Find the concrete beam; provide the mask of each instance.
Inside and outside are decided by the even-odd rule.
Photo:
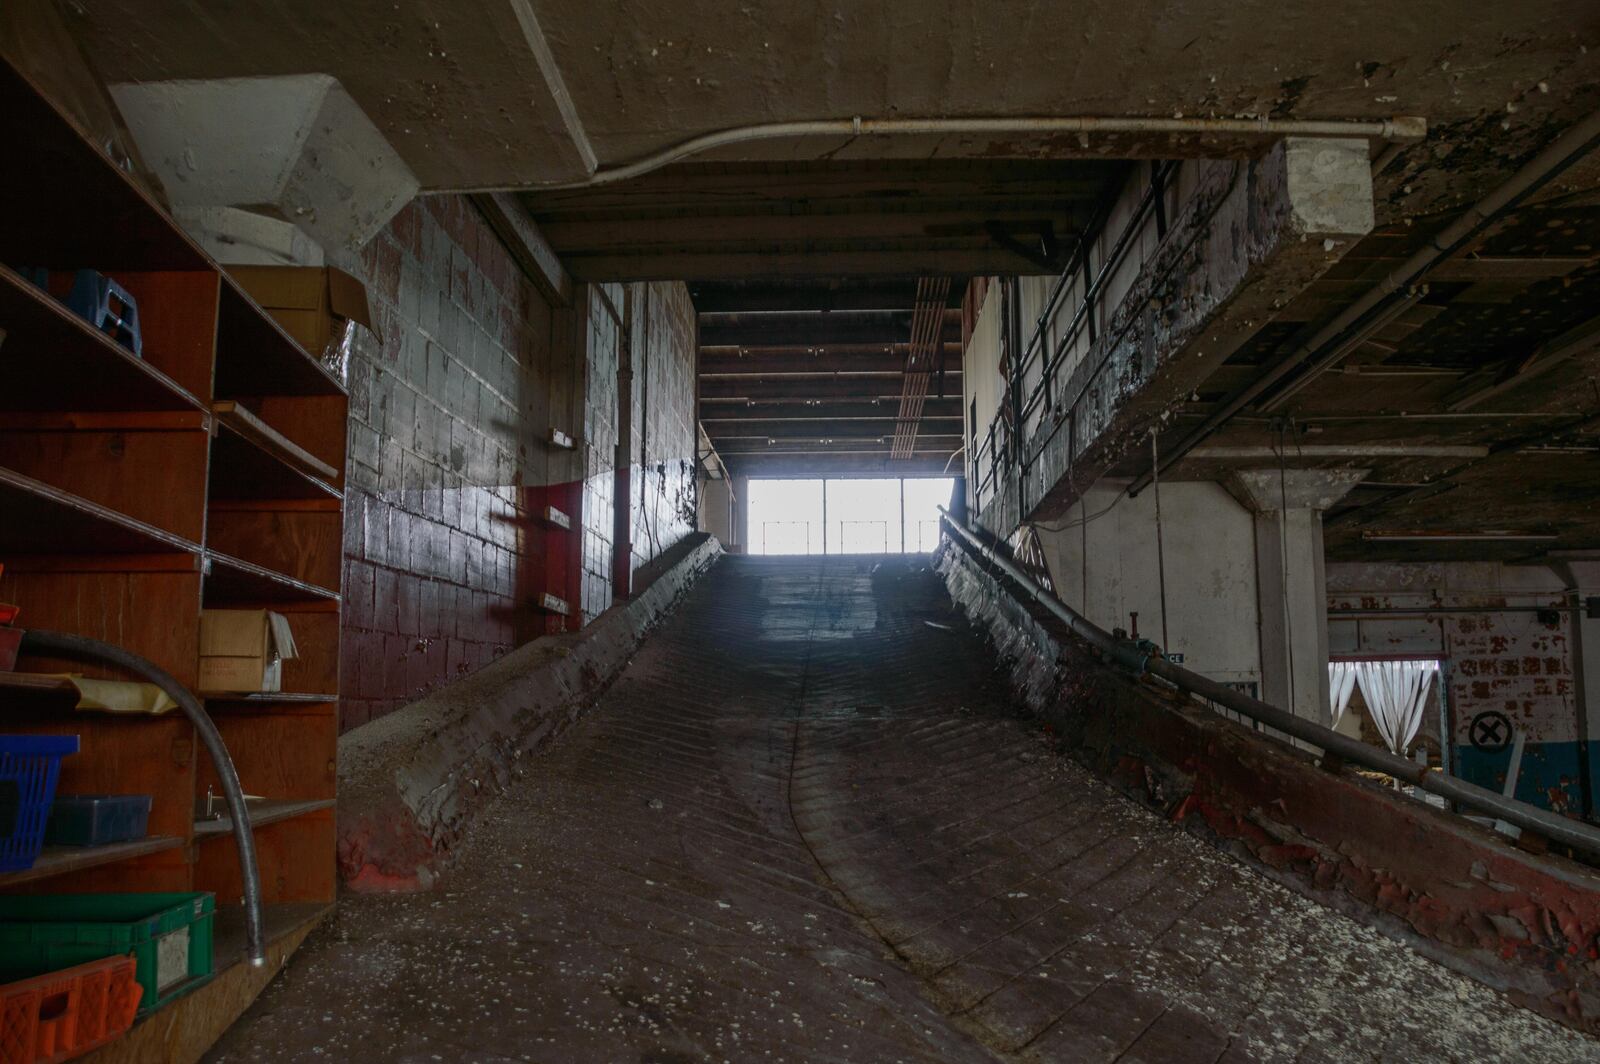
[[[814,311],[730,314],[702,313],[700,317],[700,343],[702,347],[745,347],[848,344],[890,344],[910,342],[913,310],[909,309],[887,311]],[[960,343],[961,313],[959,308],[945,311],[942,336],[945,343]]]
[[[810,400],[886,400],[898,403],[902,386],[902,374],[896,370],[878,374],[788,376],[777,374],[769,376],[754,374],[708,377],[703,371],[700,383],[700,396],[703,408],[750,401],[761,403],[795,403]],[[959,401],[962,388],[961,371],[959,367],[945,371],[944,391],[952,400]],[[928,402],[938,403],[938,374],[929,388],[933,396]]]
[[[760,282],[747,284],[731,283],[705,283],[691,287],[691,296],[697,310],[702,313],[772,312],[777,311],[912,310],[916,301],[917,281],[892,279],[874,281],[840,280],[814,284]],[[952,286],[951,305],[959,307],[960,286]]]
[[[774,377],[800,374],[823,375],[838,373],[888,375],[899,378],[904,372],[909,345],[887,352],[867,348],[843,353],[830,345],[820,353],[808,353],[805,348],[790,349],[781,353],[737,355],[729,347],[708,351],[703,349],[700,360],[700,376],[741,375]],[[947,355],[947,365],[958,371],[961,365],[958,358]]]
[[[874,398],[860,401],[822,402],[814,399],[796,398],[756,403],[752,401],[720,402],[703,405],[701,420],[709,432],[714,427],[724,428],[730,425],[767,420],[813,420],[818,418],[852,420],[897,420],[900,405],[893,399],[886,401]],[[959,397],[941,398],[926,398],[921,420],[925,423],[946,420],[959,421],[962,416]]]
[[[290,220],[331,254],[358,251],[418,192],[417,178],[338,80],[320,73],[284,76],[115,84],[110,90],[144,156],[158,174],[174,209],[238,207]]]
[[[1248,509],[1259,514],[1305,509],[1321,512],[1331,508],[1367,475],[1367,470],[1254,469],[1233,471],[1226,484],[1232,494]]]
[[[1010,209],[1059,210],[1067,203],[1093,204],[1116,173],[1120,163],[1013,158],[995,159],[860,159],[844,162],[786,158],[781,164],[726,162],[682,164],[646,174],[628,182],[561,190],[533,190],[522,193],[533,215],[550,222],[561,216],[601,217],[613,212],[637,214],[643,210],[706,218],[729,209],[791,211],[798,205],[812,213],[852,213],[893,202],[914,204],[918,211],[941,210],[981,211]],[[850,276],[844,270],[832,276]]]
[[[1029,451],[1042,451],[1030,472],[1018,515],[1048,520],[1064,513],[1078,492],[1134,447],[1148,448],[1147,430],[1170,406],[1189,395],[1270,318],[1336,263],[1374,223],[1370,163],[1364,141],[1289,139],[1255,161],[1207,163],[1182,211],[1172,221],[1159,248],[1135,278],[1094,345],[1060,391],[1066,398],[1035,432]]]
[[[958,475],[959,462],[954,469],[947,468],[948,454],[918,452],[909,459],[891,459],[886,445],[881,451],[870,454],[846,453],[813,453],[763,456],[759,455],[728,456],[729,465],[736,478],[736,487],[740,478],[887,477],[935,477]]]
[[[571,302],[572,284],[555,251],[516,197],[505,193],[484,193],[471,196],[472,201],[531,282],[555,305],[566,306]]]
[[[630,254],[645,249],[705,253],[766,250],[799,246],[815,247],[825,242],[866,242],[911,248],[964,239],[987,248],[993,226],[1025,233],[1050,230],[1065,238],[1076,226],[1072,212],[1031,207],[986,207],[982,205],[960,210],[932,210],[881,212],[862,210],[849,213],[727,213],[656,217],[612,216],[573,219],[558,214],[541,223],[556,247],[592,254]]]
[[[720,439],[717,443],[718,451],[730,463],[735,456],[787,454],[794,455],[889,455],[891,434],[885,434],[880,444],[879,437],[826,437],[832,441],[824,444],[819,436],[774,437],[771,443],[765,438]],[[916,453],[929,455],[938,454],[942,460],[960,445],[960,436],[935,436],[918,434]]]
[[[947,249],[930,240],[929,245],[884,250],[862,249],[842,240],[823,247],[778,251],[768,249],[712,251],[642,249],[635,253],[621,251],[590,254],[575,250],[565,252],[564,261],[575,279],[593,282],[757,280],[822,280],[842,276],[912,279],[934,273],[953,276],[1033,274],[1041,271],[1038,262],[998,245]]]
[[[834,420],[822,418],[727,423],[706,429],[719,447],[724,443],[739,440],[811,441],[826,438],[838,441],[888,441],[895,435],[896,417],[892,412],[887,418],[873,420]],[[920,440],[950,441],[952,447],[961,441],[961,426],[957,424],[941,423],[926,427],[917,433]]]

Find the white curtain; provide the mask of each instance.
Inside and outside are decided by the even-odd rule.
[[[1356,681],[1356,663],[1349,661],[1333,661],[1329,663],[1331,727],[1337,728],[1350,700]]]
[[[1438,670],[1438,662],[1431,660],[1404,660],[1400,661],[1369,661],[1355,662],[1355,675],[1368,709],[1380,733],[1392,752],[1403,755],[1416,736],[1434,675]]]

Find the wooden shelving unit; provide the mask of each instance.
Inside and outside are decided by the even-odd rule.
[[[0,173],[0,549],[0,600],[22,606],[19,625],[86,634],[142,654],[196,690],[202,607],[270,608],[287,615],[302,655],[283,669],[287,693],[205,698],[248,793],[264,796],[254,823],[268,926],[289,949],[335,898],[334,803],[347,398],[340,382],[301,348],[133,183],[12,67],[0,61],[0,137],[14,147]],[[59,793],[147,793],[153,797],[148,839],[93,849],[50,848],[29,871],[0,875],[0,892],[212,890],[220,911],[236,911],[242,888],[230,821],[195,820],[196,800],[220,785],[190,722],[178,711],[153,716],[76,712],[72,688],[45,673],[112,675],[82,663],[23,658],[14,674],[0,673],[0,731],[77,734],[81,751],[62,762]],[[50,270],[52,291],[77,268],[99,269],[136,298],[144,347],[140,358],[99,332],[30,280],[27,270]],[[231,993],[223,1004],[198,991],[171,1007],[242,1010],[250,1000]],[[218,935],[218,969],[233,964],[243,937]]]
[[[184,839],[174,836],[149,836],[143,839],[94,847],[69,847],[59,846],[45,847],[31,868],[22,871],[0,874],[0,886],[7,886],[60,876],[68,873],[120,862],[184,845]]]
[[[334,804],[334,799],[325,799],[296,801],[290,800],[272,800],[250,803],[250,816],[252,827],[257,830],[280,821],[331,808]],[[230,817],[223,815],[216,818],[197,820],[195,827],[195,836],[200,839],[233,835],[234,826]]]

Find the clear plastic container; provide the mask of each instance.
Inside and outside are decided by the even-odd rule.
[[[58,795],[53,804],[44,840],[47,845],[96,846],[141,839],[146,836],[152,801],[151,795]]]

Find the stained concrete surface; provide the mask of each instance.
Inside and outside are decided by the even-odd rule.
[[[435,894],[351,898],[211,1055],[215,1061],[604,1061],[1333,1060],[1596,1059],[1600,1045],[1537,1016],[1266,880],[1117,795],[1053,749],[1038,728],[1012,717],[990,653],[951,609],[939,579],[916,560],[726,558],[706,577],[585,720],[560,740],[488,814]]]
[[[1587,113],[1600,66],[1596,13],[1586,0],[1525,0],[1518,4],[1416,0],[1401,9],[1380,0],[1330,4],[1243,0],[1221,6],[1129,0],[1117,3],[1040,4],[1023,0],[842,4],[817,0],[762,4],[739,0],[642,0],[620,5],[573,0],[469,0],[424,6],[359,0],[210,5],[199,19],[192,0],[103,0],[72,7],[70,19],[96,69],[110,82],[325,72],[337,77],[430,190],[494,187],[575,178],[583,172],[580,137],[607,165],[627,161],[697,134],[757,122],[882,115],[1118,115],[1261,116],[1334,119],[1416,114],[1482,134],[1469,151],[1431,145],[1404,168],[1407,200],[1435,201],[1426,189],[1460,185],[1527,152],[1529,140]],[[752,158],[1067,154],[1105,148],[1103,136],[1083,145],[1077,137],[834,138],[749,143],[732,154]],[[572,127],[553,100],[552,73],[571,98]]]

